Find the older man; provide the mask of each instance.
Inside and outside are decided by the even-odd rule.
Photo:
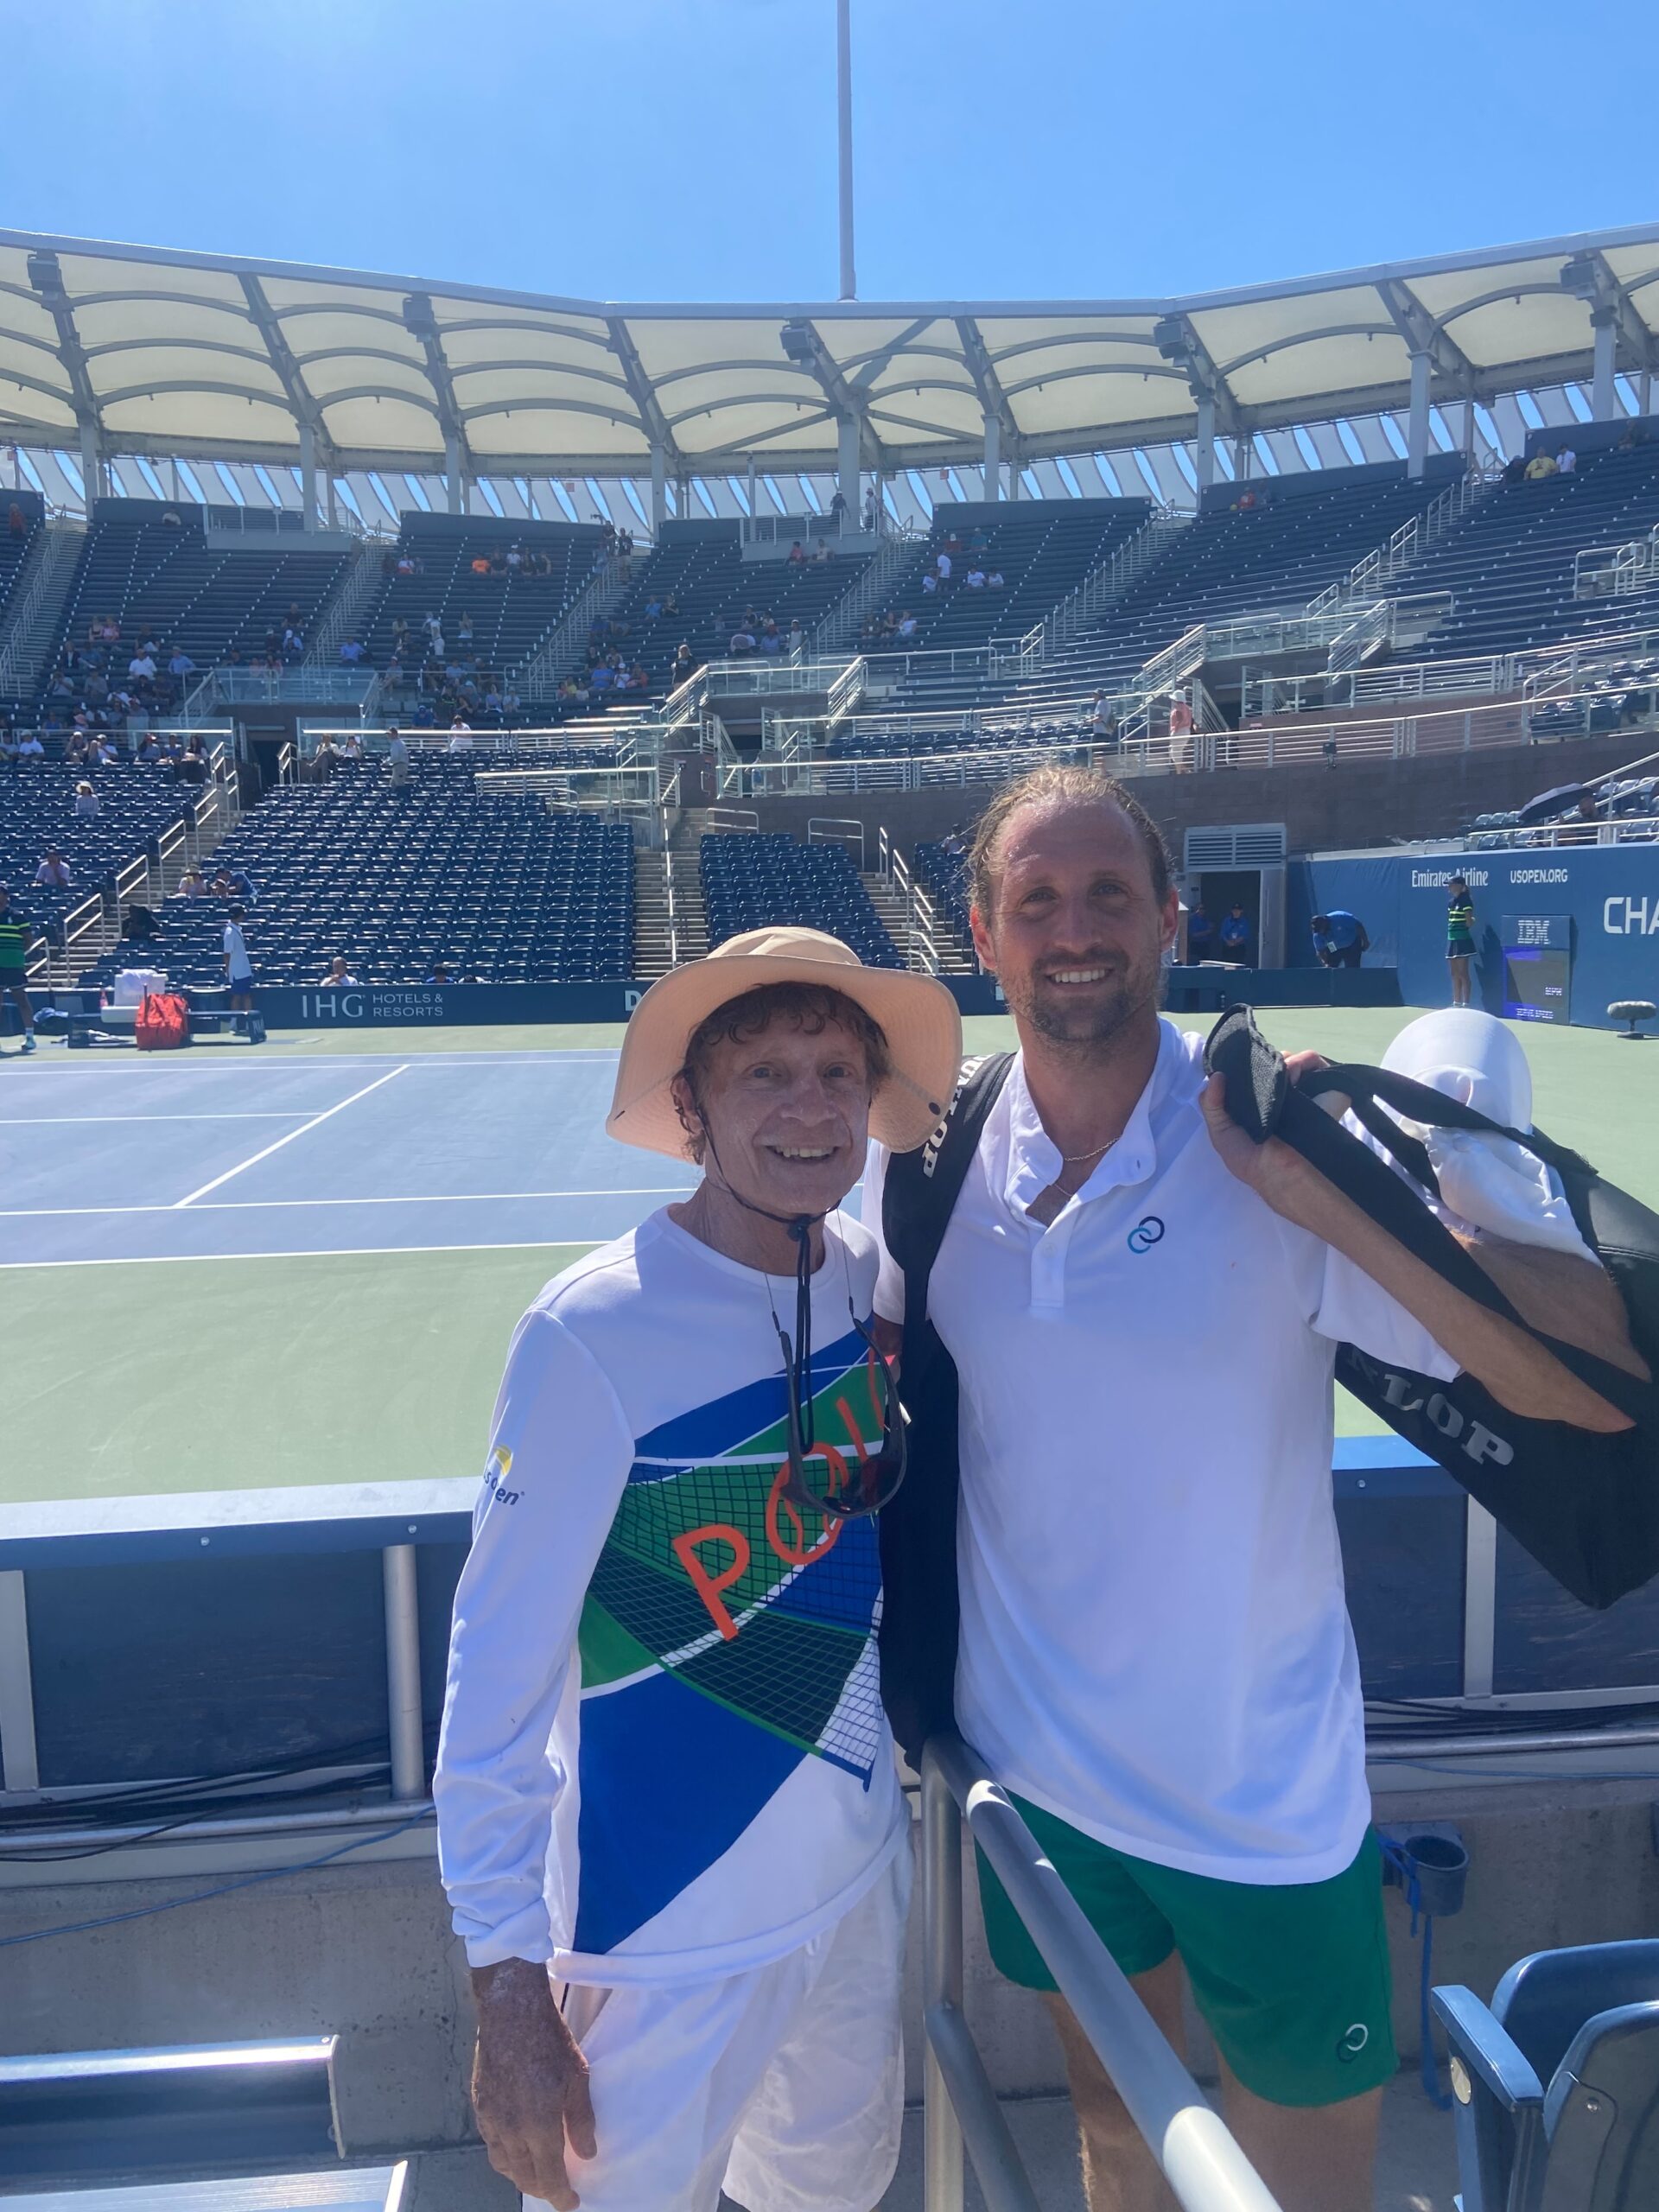
[[[864,969],[844,945],[814,931],[776,928],[740,937],[653,985],[630,1020],[607,1128],[620,1140],[702,1168],[695,1189],[555,1279],[518,1325],[496,1408],[472,1553],[457,1593],[436,1796],[442,1872],[478,1993],[475,2108],[494,2164],[534,2200],[596,2212],[714,2212],[722,2183],[750,2212],[872,2212],[892,2177],[902,2100],[897,1998],[908,1877],[907,1820],[875,1680],[880,1573],[873,1516],[902,1473],[902,1431],[869,1331],[876,1254],[868,1234],[834,1211],[863,1171],[868,1131],[900,1150],[922,1141],[955,1082],[961,1028],[950,995],[930,978]]]
[[[944,1138],[912,1160],[871,1160],[864,1208],[887,1243],[876,1310],[906,1329],[907,1395],[949,1355],[961,1482],[913,1483],[885,1526],[895,1699],[905,1691],[903,1625],[918,1630],[912,1677],[935,1692],[923,1729],[950,1717],[950,1676],[925,1636],[953,1621],[952,1549],[961,1599],[953,1700],[957,1724],[1004,1783],[1158,2024],[1179,2042],[1182,1967],[1220,2050],[1228,2121],[1287,2212],[1351,2212],[1368,2202],[1381,2086],[1395,2069],[1378,1853],[1370,1829],[1358,1671],[1344,1602],[1330,1478],[1336,1344],[1440,1378],[1465,1369],[1511,1409],[1596,1429],[1628,1425],[1520,1331],[1448,1288],[1281,1141],[1253,1144],[1205,1083],[1198,1043],[1158,1014],[1161,964],[1179,909],[1158,830],[1126,788],[1090,770],[1047,768],[1002,790],[982,817],[969,864],[974,944],[1004,990],[1020,1042],[966,1159]],[[1051,1993],[1079,2114],[1091,2212],[1145,2212],[1173,2202],[1066,2005]],[[993,1878],[982,1889],[993,1957],[1011,1979],[1052,1993],[1048,1971]],[[963,1177],[930,1277],[918,1276],[915,1224],[955,1157]],[[916,1558],[944,1561],[929,1586]]]

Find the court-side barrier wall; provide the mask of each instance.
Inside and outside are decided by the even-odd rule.
[[[1287,907],[1287,954],[1299,968],[1316,965],[1310,926],[1313,913],[1343,907],[1363,919],[1372,943],[1363,969],[1395,968],[1402,1004],[1433,1007],[1451,1002],[1446,963],[1447,884],[1458,873],[1466,877],[1476,911],[1478,1002],[1494,1014],[1617,1028],[1605,1009],[1613,1000],[1659,998],[1659,846],[1627,846],[1309,856],[1289,866]],[[1517,1002],[1536,976],[1539,997]]]
[[[4,1766],[54,1792],[276,1763],[385,1758],[391,1727],[385,1548],[412,1548],[420,1699],[429,1769],[442,1694],[445,1638],[475,1484],[465,1479],[14,1506],[0,1532],[0,1573],[15,1577],[10,1617],[33,1654],[33,1690],[0,1707]],[[0,2054],[329,2031],[341,2037],[341,2123],[353,2156],[435,2150],[472,2139],[465,2091],[471,2046],[464,1962],[448,1930],[426,1825],[308,1872],[316,1858],[420,1815],[423,1802],[371,1800],[351,1813],[308,1809],[297,1831],[161,1836],[99,1859],[0,1865],[0,1941],[164,1906],[272,1866],[295,1869],[271,1885],[9,1951],[9,2003],[0,2009]],[[1335,1506],[1363,1676],[1369,1696],[1577,1706],[1586,1723],[1607,1700],[1651,1698],[1659,1637],[1659,1588],[1634,1593],[1602,1615],[1586,1612],[1487,1525],[1444,1473],[1387,1436],[1338,1444]],[[1656,1752],[1626,1743],[1596,1760],[1580,1751],[1389,1763],[1372,1745],[1378,1818],[1457,1820],[1472,1859],[1467,1908],[1435,1930],[1438,1977],[1488,1988],[1516,1956],[1545,1943],[1608,1940],[1651,1927],[1659,1910],[1659,1866],[1649,1844]],[[1057,2089],[1063,2073],[1039,1999],[996,1979],[970,1902],[969,1975],[976,2034],[997,2088],[1017,2094]],[[1389,1912],[1400,2047],[1415,2054],[1418,1955],[1397,1893]],[[908,2034],[914,2092],[918,1993],[913,1940]]]

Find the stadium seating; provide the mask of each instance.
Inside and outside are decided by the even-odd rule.
[[[257,979],[265,984],[313,985],[340,953],[363,983],[418,984],[441,960],[454,982],[472,974],[489,982],[626,980],[632,968],[633,851],[631,829],[578,812],[552,813],[533,796],[480,796],[474,788],[474,764],[464,757],[420,753],[411,762],[410,784],[399,790],[380,761],[342,765],[327,783],[281,787],[250,812],[215,855],[211,868],[242,868],[254,884],[257,899],[245,928]],[[150,954],[174,980],[198,987],[219,982],[225,903],[213,898],[175,896],[162,909],[162,936]],[[103,960],[88,980],[105,982],[133,960],[130,950]]]
[[[96,502],[48,667],[55,670],[64,642],[83,643],[92,619],[112,614],[121,625],[121,639],[111,657],[111,672],[121,676],[142,626],[152,631],[161,648],[156,658],[162,669],[174,647],[181,646],[202,672],[222,662],[233,647],[247,658],[263,651],[269,632],[280,633],[289,606],[298,605],[302,627],[308,629],[341,581],[348,556],[308,546],[302,534],[223,540],[204,533],[201,509],[188,505],[165,508],[152,501],[108,499]]]
[[[1574,598],[1574,556],[1580,551],[1644,537],[1659,519],[1659,445],[1643,445],[1624,452],[1611,449],[1585,454],[1572,474],[1503,486],[1491,492],[1414,566],[1403,588],[1414,592],[1450,590],[1456,602],[1451,616],[1412,657],[1444,658],[1536,650],[1567,639],[1622,631],[1659,617],[1659,590],[1604,599]]]
[[[427,640],[420,626],[429,613],[438,617],[448,655],[505,680],[515,679],[552,627],[588,582],[600,550],[602,532],[597,525],[531,523],[516,525],[445,516],[405,515],[397,546],[384,556],[385,578],[356,629],[372,666],[383,671],[392,655],[395,622],[404,622],[411,642],[404,666],[412,686],[425,655]],[[521,561],[482,575],[474,572],[474,561],[505,564],[516,547]],[[470,619],[474,636],[468,648],[459,636],[463,616]],[[397,573],[400,558],[416,563],[415,574]]]
[[[939,914],[966,946],[970,941],[966,855],[941,842],[918,840],[912,853],[912,868]]]
[[[29,761],[0,773],[0,880],[9,882],[21,907],[43,929],[53,929],[67,912],[101,889],[111,890],[118,870],[143,854],[181,817],[192,795],[162,768],[128,761],[90,768],[48,760]],[[32,880],[48,849],[55,848],[70,865],[74,882],[69,889],[35,888]],[[99,804],[96,817],[77,816],[74,807],[76,786],[82,779],[92,782]]]
[[[868,653],[973,652],[995,639],[1016,639],[1035,626],[1147,523],[1152,509],[1145,499],[938,508],[927,543],[887,593],[885,608],[860,637],[861,649]],[[970,708],[1007,689],[988,682],[982,670],[923,664],[905,677],[892,696],[893,706],[915,710]],[[931,594],[923,588],[923,575],[936,569],[938,554],[952,538],[960,543],[949,582]],[[976,565],[1005,578],[1003,589],[970,588],[964,580]],[[904,639],[885,627],[884,618],[908,613],[916,620],[915,636]]]
[[[874,907],[848,849],[836,843],[803,845],[785,834],[737,832],[707,834],[701,839],[699,861],[711,948],[745,931],[774,924],[806,926],[830,932],[852,947],[867,965],[902,968],[905,962]]]
[[[762,623],[770,615],[782,633],[798,619],[807,636],[860,578],[870,556],[864,552],[839,555],[827,561],[745,563],[736,524],[668,526],[662,543],[640,563],[597,643],[644,665],[648,677],[647,696],[659,696],[671,687],[671,667],[680,642],[688,642],[698,663],[727,658],[731,638],[745,612],[752,611]],[[649,617],[646,607],[673,598],[677,610]],[[569,670],[573,679],[585,674],[585,655]],[[637,703],[640,695],[630,692],[616,703]],[[592,704],[601,708],[605,701],[595,692]]]
[[[1442,493],[1451,479],[1443,469],[1415,481],[1407,479],[1403,464],[1382,465],[1294,479],[1258,480],[1225,488],[1119,600],[1052,657],[1037,678],[1010,694],[1011,703],[1029,704],[1033,711],[1128,682],[1141,666],[1198,622],[1220,623],[1249,614],[1299,611]]]

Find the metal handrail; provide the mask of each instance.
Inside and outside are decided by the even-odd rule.
[[[1002,1789],[958,1734],[947,1731],[928,1741],[922,1765],[922,1842],[925,1918],[923,2017],[927,2046],[925,2080],[925,2212],[963,2212],[963,2147],[967,2143],[988,2212],[1037,2212],[1038,2203],[967,2026],[963,2006],[962,1828],[963,1817],[1184,2212],[1279,2212],[1275,2200],[1158,2028]]]

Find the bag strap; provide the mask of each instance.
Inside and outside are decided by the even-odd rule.
[[[918,1151],[892,1156],[888,1163],[883,1197],[882,1238],[905,1274],[905,1338],[912,1374],[925,1323],[929,1279],[986,1120],[1012,1069],[1014,1054],[1001,1053],[964,1062],[951,1103],[927,1142]]]
[[[1434,1090],[1384,1070],[1349,1066],[1317,1071],[1313,1082],[1292,1086],[1282,1059],[1260,1032],[1248,1007],[1236,1006],[1217,1023],[1206,1045],[1205,1068],[1223,1077],[1229,1114],[1259,1143],[1275,1135],[1298,1152],[1415,1257],[1472,1301],[1522,1330],[1579,1379],[1641,1427],[1659,1427],[1659,1390],[1624,1370],[1541,1332],[1527,1321],[1426,1203],[1388,1166],[1315,1102],[1314,1088],[1378,1097],[1429,1123],[1503,1135],[1536,1151],[1534,1141]],[[1567,1147],[1551,1147],[1552,1154],[1585,1173],[1594,1173]],[[1380,1139],[1394,1149],[1395,1132]]]

